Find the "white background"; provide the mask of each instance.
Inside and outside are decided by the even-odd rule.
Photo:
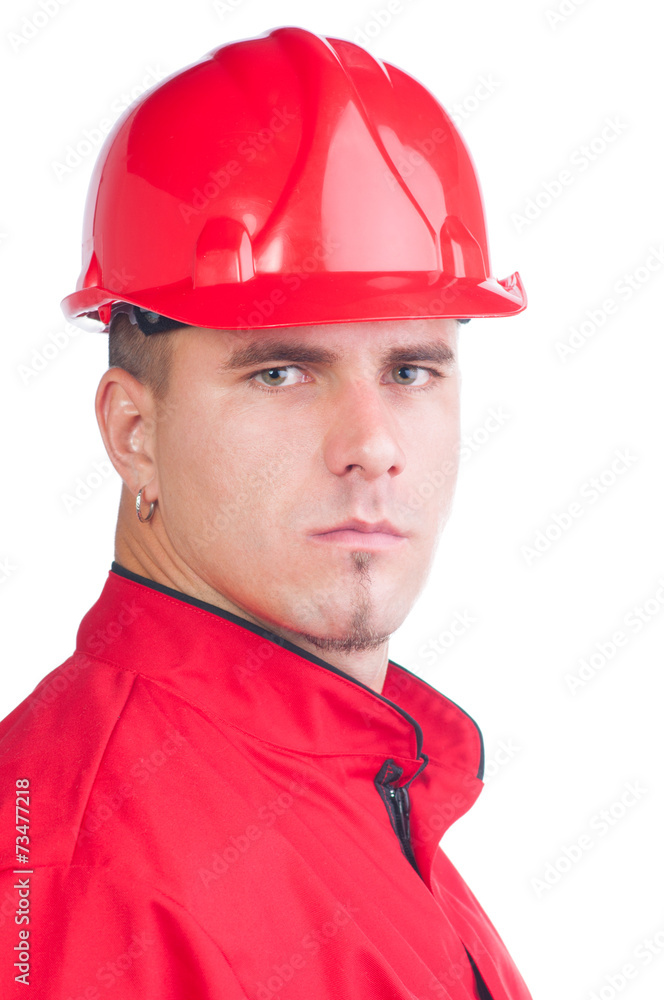
[[[526,312],[512,319],[474,320],[462,329],[463,424],[469,456],[463,463],[455,503],[427,589],[390,646],[390,655],[462,705],[484,729],[488,782],[478,802],[442,842],[505,940],[536,1000],[653,999],[664,986],[661,735],[664,550],[662,543],[662,325],[659,306],[664,260],[661,34],[656,6],[646,1],[552,0],[406,0],[374,3],[241,0],[215,6],[210,0],[70,0],[26,41],[39,0],[12,0],[2,9],[2,192],[0,256],[2,272],[2,518],[0,522],[1,717],[27,695],[41,677],[70,655],[79,621],[101,590],[111,562],[120,479],[108,470],[92,407],[96,385],[106,365],[107,337],[66,328],[58,305],[78,278],[83,204],[96,150],[58,179],[55,165],[143,84],[181,68],[224,42],[289,24],[363,43],[373,54],[417,76],[456,117],[479,171],[487,212],[493,273],[501,278],[519,269],[530,299]],[[572,864],[563,853],[586,834],[593,844]],[[589,680],[571,690],[569,679],[594,654]],[[447,629],[462,614],[474,619],[452,644]],[[597,649],[620,630],[626,642],[609,657]],[[555,523],[575,500],[582,511],[564,530]],[[92,475],[89,495],[75,506],[65,501]],[[620,803],[629,782],[644,790],[629,806]],[[562,360],[560,348],[576,329],[579,347]],[[603,480],[601,496],[587,486],[595,475]],[[553,183],[565,168],[572,179],[564,186]],[[614,978],[629,963],[634,979]],[[648,938],[660,952],[647,962]],[[611,297],[616,309],[608,316],[601,304]],[[619,451],[631,457],[610,471]],[[638,632],[632,611],[645,608]],[[540,553],[527,557],[540,531]],[[628,298],[628,274],[638,284]],[[610,827],[597,819],[608,808]]]

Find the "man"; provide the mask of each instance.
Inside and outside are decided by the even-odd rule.
[[[458,320],[518,313],[527,302],[517,273],[500,283],[490,273],[482,204],[471,160],[449,117],[420,83],[353,44],[289,26],[220,48],[144,95],[118,122],[95,167],[86,213],[83,270],[76,292],[64,299],[65,314],[109,328],[109,369],[100,380],[95,408],[105,447],[123,482],[114,560],[102,594],[81,622],[74,655],[48,677],[0,726],[4,806],[2,854],[2,997],[20,996],[25,985],[39,998],[215,998],[431,998],[522,1000],[530,995],[490,920],[438,845],[446,828],[472,806],[482,787],[483,751],[480,730],[460,708],[388,657],[388,642],[423,586],[453,498],[459,454]]]

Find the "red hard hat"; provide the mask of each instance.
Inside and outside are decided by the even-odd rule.
[[[193,326],[235,329],[423,317],[485,317],[519,313],[527,302],[518,272],[501,281],[491,276],[482,199],[471,157],[452,120],[428,90],[410,76],[347,40],[322,37],[298,27],[280,27],[256,37],[223,45],[142,95],[121,117],[106,140],[95,165],[85,211],[82,270],[76,288],[61,304],[67,318],[84,326],[86,318],[99,320],[107,330],[113,303],[125,302]]]

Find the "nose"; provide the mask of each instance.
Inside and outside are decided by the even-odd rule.
[[[373,480],[387,473],[393,476],[400,474],[405,466],[405,455],[399,443],[399,428],[388,400],[382,398],[379,388],[364,380],[354,379],[343,383],[329,400],[330,407],[323,447],[324,459],[329,470],[339,476],[347,475],[357,468],[366,480]]]

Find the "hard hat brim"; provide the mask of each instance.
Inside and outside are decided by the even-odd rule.
[[[209,328],[241,330],[351,322],[444,317],[465,318],[494,318],[517,314],[526,308],[527,297],[518,271],[504,279],[451,278],[438,272],[365,273],[329,272],[322,274],[302,272],[285,275],[259,275],[246,282],[193,288],[190,281],[133,292],[96,288],[81,289],[64,298],[60,307],[72,323],[89,328],[109,327],[99,316],[99,308],[120,300],[194,326]]]

